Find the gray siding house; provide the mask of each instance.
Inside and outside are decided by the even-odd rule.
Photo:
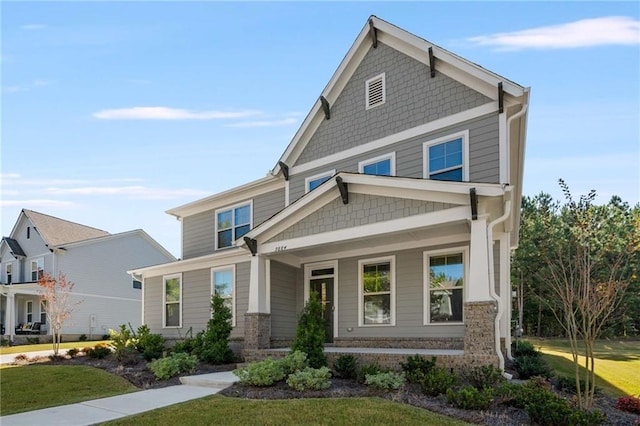
[[[33,333],[47,336],[51,331],[47,324],[46,305],[41,303],[37,281],[45,272],[57,278],[59,273],[63,273],[74,285],[71,295],[72,303],[78,302],[71,316],[64,324],[62,332],[66,337],[77,337],[84,334],[88,337],[100,337],[121,324],[131,323],[135,328],[141,324],[141,304],[142,296],[141,283],[133,282],[126,270],[141,265],[153,265],[176,261],[174,257],[142,230],[137,230],[115,234],[23,208],[9,237],[3,237],[0,245],[0,317],[3,332],[10,340],[16,340],[16,334]]]
[[[349,353],[392,365],[410,354],[437,355],[439,362],[452,366],[490,364],[503,368],[510,344],[511,298],[509,271],[511,249],[517,245],[529,90],[410,33],[372,16],[367,22],[284,153],[266,178],[167,211],[182,222],[183,259],[173,263],[129,271],[143,282],[143,320],[154,331],[174,339],[203,329],[210,316],[210,296],[214,291],[226,298],[233,312],[233,340],[247,361],[281,353],[294,339],[297,317],[313,290],[324,306],[328,354]]]

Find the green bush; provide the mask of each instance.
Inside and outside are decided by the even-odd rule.
[[[305,369],[308,365],[307,356],[304,352],[298,351],[293,351],[288,354],[285,358],[279,361],[281,364],[283,372],[286,376],[291,374]]]
[[[86,334],[82,334],[80,335],[78,340],[82,342],[83,341],[87,341],[88,339],[87,340],[87,336]]]
[[[413,383],[417,383],[421,380],[423,376],[431,371],[435,367],[436,363],[436,358],[432,356],[431,360],[426,359],[421,356],[417,354],[416,355],[408,357],[406,363],[400,363],[402,369],[405,373],[407,381]]]
[[[526,340],[514,340],[511,345],[512,351],[512,357],[527,356],[541,356],[540,352],[536,349],[532,343]]]
[[[471,385],[466,385],[457,391],[450,388],[446,391],[447,402],[457,408],[468,410],[485,410],[489,408],[493,402],[493,389],[490,387],[486,387],[480,390]]]
[[[284,380],[285,374],[282,361],[277,361],[270,358],[259,362],[250,363],[247,367],[234,370],[233,372],[239,379],[240,383],[253,386],[270,386],[279,381]]]
[[[553,372],[544,359],[539,355],[522,355],[514,359],[513,366],[517,373],[519,378],[525,380],[537,376],[549,378],[553,375]]]
[[[369,364],[361,366],[357,373],[356,379],[360,383],[365,383],[367,375],[374,375],[378,374],[382,372],[381,368],[377,364]]]
[[[346,379],[352,379],[356,377],[357,373],[357,359],[352,355],[340,355],[333,364],[333,368],[339,377]]]
[[[189,373],[195,371],[198,364],[198,360],[195,356],[182,353],[175,353],[167,357],[158,359],[149,363],[148,367],[158,379],[165,380],[182,373]]]
[[[554,383],[557,389],[563,391],[575,394],[577,394],[576,382],[574,377],[560,376],[555,379]],[[585,383],[583,379],[580,379],[579,384],[581,389],[585,389]],[[595,394],[601,394],[601,389],[596,386],[595,390]]]
[[[138,352],[140,352],[146,361],[150,361],[161,357],[165,349],[166,340],[159,334],[151,333],[147,325],[142,324],[137,330],[137,337],[135,341],[135,346]]]
[[[75,358],[78,354],[80,352],[79,349],[75,348],[72,348],[67,351],[67,355],[71,358]]]
[[[395,390],[399,389],[403,385],[405,380],[405,373],[385,372],[376,374],[370,374],[366,375],[365,384],[371,386],[376,389],[384,391]]]
[[[506,380],[502,375],[502,371],[492,365],[488,365],[486,366],[477,367],[464,370],[461,375],[463,380],[467,382],[478,390],[481,390],[486,387],[492,387],[501,383]]]
[[[202,361],[214,364],[224,364],[233,361],[234,357],[233,351],[229,348],[229,339],[232,329],[232,311],[225,305],[224,300],[219,294],[214,294],[211,299],[212,317],[207,324],[207,328],[197,334],[194,340],[192,353],[198,357]]]
[[[308,367],[302,370],[289,375],[286,382],[289,387],[298,391],[317,390],[322,390],[327,389],[332,385],[329,379],[331,375],[330,370],[326,367],[322,367],[317,369]]]
[[[424,393],[430,396],[437,396],[441,394],[445,394],[448,389],[454,387],[458,380],[457,374],[448,372],[444,369],[439,367],[434,367],[427,373],[421,376],[418,383],[419,383]]]
[[[327,359],[324,350],[325,328],[325,321],[322,317],[322,305],[319,300],[317,292],[312,291],[299,318],[296,332],[296,336],[291,347],[292,351],[300,351],[307,354],[309,365],[314,368],[319,368],[327,365]]]
[[[184,338],[186,339],[176,342],[172,349],[174,353],[175,352],[180,352],[190,354],[192,354],[194,351],[196,340],[197,339],[191,338]]]
[[[39,337],[27,337],[26,339],[27,343],[33,345],[41,343]]]
[[[121,324],[118,331],[114,330],[109,330],[111,341],[110,345],[113,349],[115,358],[122,364],[127,365],[137,363],[138,360],[136,346],[136,338],[135,333],[129,323],[129,329],[125,324]]]
[[[104,344],[98,344],[93,347],[86,348],[83,350],[88,357],[95,359],[103,359],[111,353],[111,349]]]

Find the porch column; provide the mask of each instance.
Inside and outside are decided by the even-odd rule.
[[[15,295],[9,291],[6,296],[6,304],[4,324],[5,324],[5,334],[9,335],[9,339],[13,340],[14,335],[15,331]]]
[[[487,225],[487,216],[479,216],[477,220],[472,220],[471,224],[469,282],[469,286],[467,292],[467,302],[489,301],[493,301],[490,294],[488,240]]]
[[[251,257],[248,309],[245,315],[245,336],[244,349],[266,349],[270,347],[270,315],[268,312],[267,289],[267,262],[264,256],[258,254]]]

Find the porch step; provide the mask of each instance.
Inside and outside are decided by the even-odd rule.
[[[235,383],[240,379],[231,372],[219,372],[217,373],[213,373],[196,375],[180,377],[181,384],[195,386],[205,387],[219,389],[223,389],[228,387]]]

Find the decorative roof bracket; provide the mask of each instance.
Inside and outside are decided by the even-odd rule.
[[[428,51],[429,57],[430,77],[433,78],[435,77],[435,58],[433,54],[433,48],[431,47],[429,47]]]
[[[342,177],[338,176],[337,178],[336,176],[336,181],[342,200],[343,204],[348,204],[348,187],[347,183],[343,181]]]
[[[474,187],[469,190],[470,194],[471,214],[473,220],[477,220],[477,213],[478,201],[477,197],[476,188]]]
[[[278,164],[283,172],[283,174],[286,182],[287,181],[289,180],[289,169],[288,165],[281,161],[279,161]]]
[[[369,23],[370,30],[369,28],[369,34],[372,40],[373,46],[375,48],[377,48],[378,43],[377,36],[377,31],[375,27],[372,19],[369,19],[368,23]]]
[[[498,98],[499,112],[501,115],[504,111],[504,96],[503,83],[499,81],[498,86]]]
[[[328,121],[330,118],[330,105],[329,103],[324,96],[321,95],[320,98],[321,103],[323,111],[324,111],[325,117]]]
[[[245,236],[244,238],[243,238],[247,246],[251,252],[253,257],[254,256],[257,254],[257,240],[253,239],[250,238]]]

